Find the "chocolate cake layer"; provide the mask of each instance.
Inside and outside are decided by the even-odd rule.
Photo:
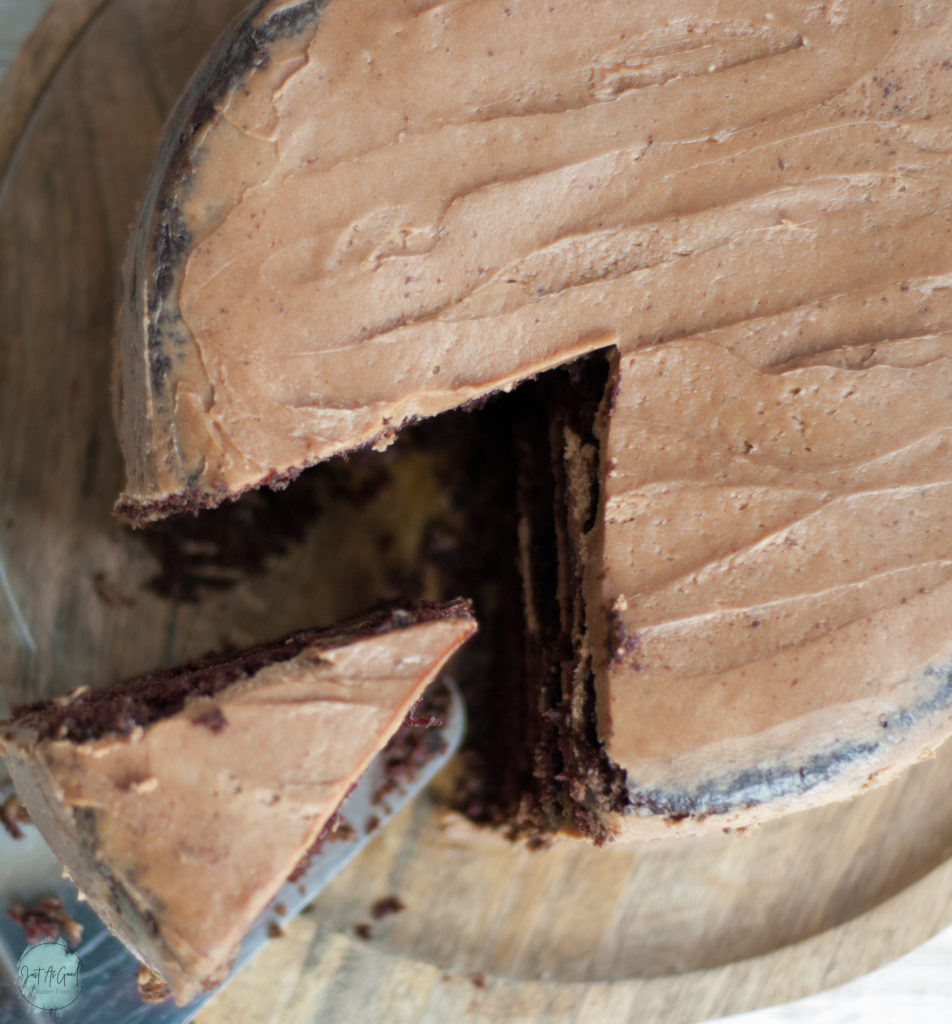
[[[280,639],[235,653],[213,655],[165,670],[149,673],[101,690],[80,689],[62,698],[14,707],[12,720],[34,731],[38,739],[64,739],[80,743],[112,733],[127,736],[137,727],[145,727],[158,720],[180,712],[187,702],[199,697],[211,697],[234,682],[252,677],[263,668],[296,658],[304,649],[316,651],[338,647],[407,626],[433,621],[458,619],[472,621],[471,602],[460,599],[443,605],[421,600],[409,605],[377,610],[331,628],[301,630]]]
[[[0,746],[18,793],[35,823],[97,915],[141,960],[167,981],[181,1005],[223,980],[247,930],[311,846],[373,756],[389,741],[444,662],[477,629],[464,601],[447,606],[397,609],[324,633],[305,633],[227,660],[215,659],[128,683],[98,695],[83,694],[24,711],[0,727]],[[393,771],[415,755],[397,750]],[[195,693],[184,693],[189,681],[196,683]]]

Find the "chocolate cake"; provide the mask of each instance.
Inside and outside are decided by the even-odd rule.
[[[92,693],[86,688],[54,701],[23,707],[0,727],[0,746],[16,788],[33,820],[82,893],[110,929],[150,968],[168,983],[177,1002],[183,1005],[224,979],[246,931],[310,849],[372,757],[386,744],[449,656],[476,630],[467,602],[421,605],[375,614],[331,630],[302,632],[238,655],[209,658]]]
[[[527,632],[500,671],[519,679],[499,710],[510,736],[509,803],[544,828],[573,827],[600,841],[744,826],[883,782],[944,740],[952,728],[952,523],[949,519],[952,356],[952,166],[950,162],[952,15],[946,3],[842,0],[829,4],[630,0],[441,4],[386,0],[256,3],[209,57],[174,114],[133,235],[120,328],[117,398],[128,481],[117,510],[139,525],[178,509],[205,509],[258,486],[283,486],[306,466],[363,446],[385,447],[404,423],[475,402],[537,376],[543,392],[512,440],[526,469],[514,492]],[[586,358],[571,387],[545,384],[545,371]]]

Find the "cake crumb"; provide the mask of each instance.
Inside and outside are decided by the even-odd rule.
[[[0,822],[13,839],[19,839],[23,837],[22,825],[32,823],[25,807],[15,795],[9,795],[0,806]]]
[[[129,607],[135,605],[135,599],[122,591],[117,583],[104,571],[98,571],[92,575],[93,590],[99,598],[107,607]]]
[[[287,907],[283,902],[275,903],[274,910],[275,914],[279,916],[286,916],[287,912]]]
[[[336,827],[332,830],[328,836],[328,840],[333,842],[340,841],[349,841],[355,838],[357,832],[352,825],[343,818],[339,818]]]
[[[384,782],[372,795],[372,801],[384,816],[392,813],[384,798],[391,793],[402,792],[426,763],[445,750],[445,740],[440,732],[431,728],[418,728],[406,720],[381,753],[385,776]],[[441,684],[428,689],[424,695],[413,707],[411,717],[421,724],[446,721],[450,705],[449,691]]]
[[[396,895],[391,895],[377,900],[372,906],[371,911],[372,916],[375,920],[379,920],[387,916],[403,911],[406,905]]]
[[[476,988],[481,989],[487,988],[487,980],[485,974],[482,972],[476,972],[470,975],[470,979],[472,983]]]
[[[357,937],[365,941],[372,939],[372,930],[370,925],[365,922],[359,922],[352,927]]]
[[[411,727],[416,728],[443,728],[445,725],[445,719],[439,716],[430,714],[430,715],[415,717],[411,716],[406,719],[406,724]]]
[[[9,918],[23,928],[26,935],[27,943],[31,945],[43,941],[53,942],[62,937],[73,947],[78,946],[82,939],[83,927],[67,913],[61,899],[57,897],[50,897],[27,909],[20,904],[13,904],[8,913]]]
[[[284,932],[280,925],[274,921],[268,923],[267,933],[268,939],[276,939],[284,936]]]
[[[200,725],[207,728],[214,734],[220,734],[227,726],[228,722],[225,716],[219,707],[213,707],[195,716],[192,720],[193,724]]]
[[[142,1002],[148,1004],[157,1004],[165,1001],[172,994],[169,986],[159,974],[143,964],[139,968],[137,975],[137,985]]]

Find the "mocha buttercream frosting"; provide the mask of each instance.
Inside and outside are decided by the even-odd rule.
[[[941,741],[949,730],[947,667],[952,657],[950,388],[952,369],[952,13],[946,3],[848,0],[814,3],[622,0],[546,2],[331,0],[258,5],[205,66],[175,116],[135,231],[121,322],[119,391],[128,480],[119,510],[140,522],[179,507],[204,507],[263,483],[281,484],[305,466],[366,443],[385,444],[403,422],[465,403],[595,349],[614,350],[612,391],[599,422],[596,524],[583,540],[587,632],[579,641],[594,665],[599,738],[632,794],[616,829],[628,835],[746,823],[882,780]]]
[[[727,324],[739,324],[840,295],[906,283],[928,288],[945,280],[949,229],[947,13],[942,4],[857,0],[827,4],[657,3],[438,3],[333,0],[325,3],[260,3],[198,76],[174,118],[136,228],[121,323],[121,422],[129,477],[121,508],[144,518],[179,504],[206,505],[389,434],[407,419],[439,412],[610,342],[624,351]]]
[[[615,824],[628,834],[657,832],[662,821],[682,831],[750,824],[788,808],[808,806],[888,780],[907,764],[925,755],[952,730],[952,357],[952,338],[932,333],[927,324],[942,306],[920,292],[917,303],[923,336],[834,347],[838,315],[850,314],[850,330],[862,325],[857,302],[830,301],[825,311],[832,333],[830,348],[817,352],[815,337],[784,338],[783,317],[751,359],[749,326],[728,328],[644,350],[619,359],[610,421],[604,423],[602,498],[585,572],[601,734],[611,760],[625,769],[637,817]]]
[[[462,602],[422,613],[404,612],[333,633],[311,631],[249,654],[183,668],[186,690],[176,693],[176,672],[129,682],[113,691],[77,693],[54,704],[26,709],[0,730],[0,746],[18,792],[34,821],[74,882],[106,924],[134,953],[167,981],[181,1005],[224,979],[245,933],[291,873],[376,752],[385,744],[447,659],[476,629],[466,605]],[[235,679],[218,689],[200,684],[210,675]]]

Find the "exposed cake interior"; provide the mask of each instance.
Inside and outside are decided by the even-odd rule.
[[[575,830],[600,843],[610,837],[604,818],[623,811],[629,801],[623,773],[610,763],[596,734],[594,673],[590,651],[583,581],[598,506],[600,470],[599,439],[611,400],[615,354],[607,349],[520,386],[511,396],[495,400],[484,415],[492,421],[501,446],[511,454],[506,473],[514,514],[496,523],[495,547],[500,552],[494,628],[497,636],[489,680],[475,681],[469,756],[471,768],[457,803],[473,818],[502,826],[508,834],[541,845],[557,830]]]
[[[467,812],[539,843],[555,828],[573,828],[593,839],[650,838],[753,825],[782,813],[838,799],[892,778],[943,739],[952,724],[952,653],[943,615],[951,592],[941,536],[946,513],[936,508],[947,471],[946,413],[920,434],[921,412],[890,395],[910,387],[931,403],[939,360],[928,374],[906,365],[817,358],[762,373],[704,340],[675,342],[623,358],[611,349],[539,378],[505,399],[516,523],[507,522],[509,553],[501,571],[500,659],[475,704],[471,779],[459,802]],[[731,375],[739,389],[716,410],[688,402],[681,381],[716,376],[727,396]],[[843,402],[890,408],[891,424],[913,439],[904,460],[881,419],[866,419]],[[744,414],[751,401],[759,419],[755,429]],[[742,330],[721,335],[744,345]],[[803,469],[789,454],[802,448]]]
[[[559,665],[560,690],[546,715],[557,730],[557,746],[562,758],[563,810],[567,823],[601,844],[612,836],[606,821],[624,812],[630,802],[624,771],[611,762],[597,733],[595,665],[585,584],[587,568],[600,562],[595,546],[604,467],[601,450],[613,400],[617,355],[613,350],[595,355],[578,365],[568,378],[556,382],[559,393],[552,404],[549,451],[555,480],[554,501],[554,531],[560,576],[558,589],[561,647],[566,653]]]

